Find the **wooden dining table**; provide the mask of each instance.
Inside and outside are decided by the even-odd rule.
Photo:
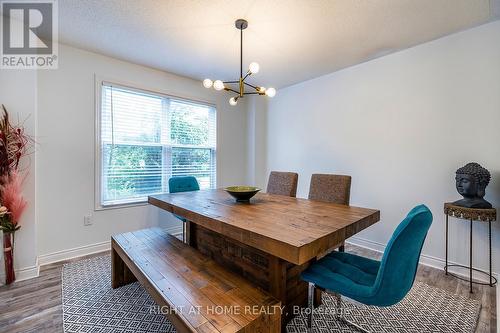
[[[195,191],[149,196],[148,203],[184,218],[188,221],[186,229],[188,244],[227,268],[242,276],[255,285],[271,294],[283,304],[284,310],[282,314],[283,328],[293,316],[296,309],[307,305],[307,284],[300,279],[300,274],[313,262],[329,251],[339,247],[345,240],[380,220],[379,210],[323,202],[271,194],[259,193],[247,203],[238,202],[222,189]]]

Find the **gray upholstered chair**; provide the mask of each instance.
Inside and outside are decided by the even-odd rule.
[[[349,205],[350,199],[351,176],[328,174],[312,174],[311,179],[308,199],[345,205]],[[344,252],[344,243],[343,241],[339,246],[339,251]]]
[[[298,179],[298,173],[272,171],[269,177],[267,189],[266,193],[295,197],[296,195]]]
[[[328,174],[312,174],[311,179],[308,199],[345,205],[349,205],[350,199],[351,176]]]

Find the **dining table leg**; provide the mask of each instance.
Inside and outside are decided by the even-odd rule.
[[[282,315],[282,318],[286,318],[290,316],[290,310],[287,306],[286,285],[287,274],[285,262],[279,258],[272,256],[269,259],[269,293],[279,300],[284,308]],[[286,324],[288,320],[284,319],[281,326],[281,332],[286,333]]]
[[[196,243],[196,226],[193,222],[189,221],[186,221],[185,224],[185,232],[184,230],[185,236],[184,234],[185,239],[185,243],[191,246],[192,247],[197,248]]]
[[[286,303],[286,277],[287,279],[286,270],[286,266],[284,262],[279,258],[272,256],[269,259],[269,279],[270,285],[269,289],[270,293],[274,296],[284,304]]]
[[[307,307],[308,284],[300,278],[300,273],[309,267],[310,262],[298,266],[253,247],[243,244],[236,240],[220,234],[192,222],[187,222],[186,234],[189,245],[197,249],[203,254],[208,256],[220,264],[245,278],[259,288],[265,290],[281,302],[283,306],[281,331],[286,333],[286,324]],[[321,291],[316,294],[315,301],[316,305],[321,304]]]

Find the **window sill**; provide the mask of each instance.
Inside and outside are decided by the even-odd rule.
[[[101,211],[117,209],[121,209],[137,207],[150,205],[147,201],[141,201],[139,202],[121,203],[113,204],[102,206],[103,205],[97,206],[96,206],[94,210],[97,211]]]

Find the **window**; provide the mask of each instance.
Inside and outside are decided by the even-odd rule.
[[[196,177],[201,189],[216,188],[216,109],[211,105],[138,90],[103,82],[101,88],[101,101],[98,139],[99,155],[99,190],[100,206],[105,206],[146,201],[148,195],[168,192],[168,181],[170,177],[191,175]]]

